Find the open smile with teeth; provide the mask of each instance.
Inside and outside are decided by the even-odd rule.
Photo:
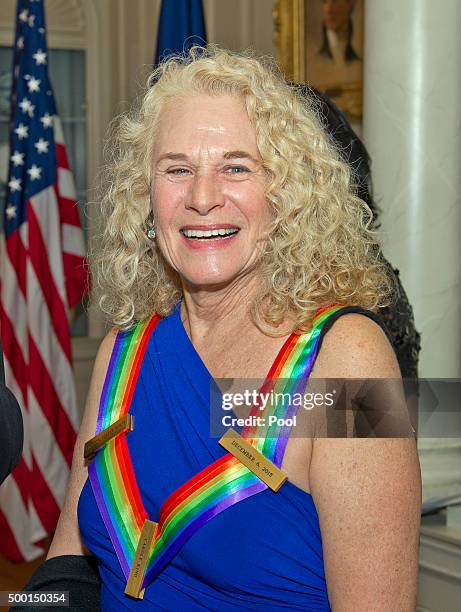
[[[239,229],[237,228],[219,228],[221,229],[205,230],[201,230],[185,229],[181,231],[186,238],[194,240],[200,240],[219,239],[217,240],[227,239],[234,235],[238,233]]]

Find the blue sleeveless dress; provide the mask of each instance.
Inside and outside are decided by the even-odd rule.
[[[147,610],[227,611],[240,610],[301,610],[330,611],[324,569],[321,536],[318,517],[311,495],[287,481],[276,494],[267,489],[238,503],[215,517],[196,532],[156,579],[147,587],[142,601],[124,595],[125,580],[109,536],[98,509],[88,478],[79,499],[78,518],[83,541],[97,559],[102,582],[101,591],[101,610],[117,611],[126,609]],[[135,418],[135,429],[126,438],[142,499],[150,519],[157,521],[161,505],[172,492],[202,469],[226,453],[215,438],[210,438],[209,401],[211,376],[192,344],[182,324],[178,305],[169,316],[161,320],[149,339],[130,410]],[[336,317],[347,312],[362,312],[375,319],[374,313],[353,307],[348,307],[336,313],[325,323],[320,341]]]

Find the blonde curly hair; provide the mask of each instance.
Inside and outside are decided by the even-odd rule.
[[[322,127],[314,105],[286,82],[271,59],[255,57],[252,53],[236,53],[213,46],[192,48],[187,56],[172,56],[150,75],[139,109],[116,118],[107,150],[110,157],[104,171],[105,185],[101,202],[103,232],[94,238],[90,256],[95,284],[95,295],[102,310],[117,328],[126,329],[156,312],[165,317],[182,297],[181,279],[146,236],[151,207],[150,198],[153,176],[153,150],[163,108],[170,100],[195,92],[241,96],[256,131],[257,142],[267,176],[267,200],[273,215],[272,227],[261,258],[263,289],[252,304],[251,311],[255,324],[266,333],[278,336],[278,329],[285,320],[291,320],[293,330],[309,328],[314,312],[321,306],[336,303],[361,306],[374,311],[388,304],[392,293],[392,285],[381,256],[376,234],[371,228],[373,216],[369,207],[356,196],[349,166],[343,161]]]

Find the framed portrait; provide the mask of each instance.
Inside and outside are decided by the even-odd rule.
[[[359,124],[362,116],[363,66],[364,0],[277,0],[274,6],[274,34],[278,61],[288,78],[296,82],[305,82],[329,95],[338,107],[345,112],[352,123]]]

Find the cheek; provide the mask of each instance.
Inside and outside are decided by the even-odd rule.
[[[272,217],[270,207],[263,191],[259,190],[255,190],[248,198],[248,214],[252,220],[257,221],[258,225],[267,225],[270,221]]]
[[[169,224],[174,217],[176,211],[185,197],[185,187],[168,181],[160,181],[156,184],[154,184],[152,191],[152,198],[154,217],[157,225],[161,226]]]
[[[265,197],[265,185],[245,183],[241,183],[237,183],[228,187],[224,190],[224,194],[231,201],[238,205],[241,211],[251,217],[264,215],[264,212],[270,208]]]

